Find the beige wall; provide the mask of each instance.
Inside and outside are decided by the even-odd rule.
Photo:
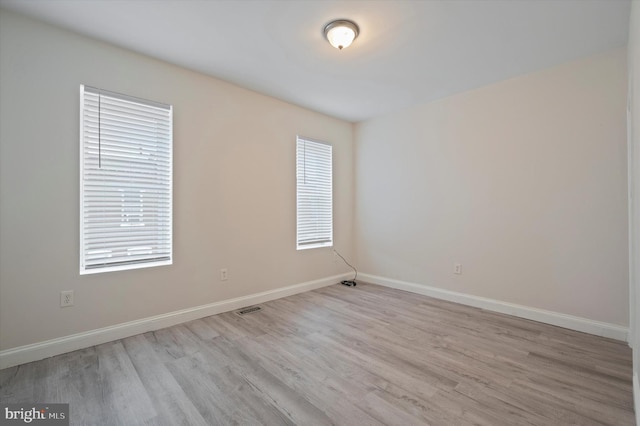
[[[346,256],[351,256],[353,187],[352,125],[217,80],[34,21],[2,10],[0,20],[0,350],[141,318],[313,280],[349,271],[334,261],[330,249],[295,251],[295,134],[334,143],[335,210],[335,244]],[[173,266],[79,276],[79,87],[82,83],[174,105],[174,262]],[[59,308],[60,290],[75,289],[75,307]],[[230,280],[219,282],[219,268],[228,267]]]
[[[630,171],[629,175],[630,203],[630,289],[631,319],[630,330],[631,340],[634,350],[634,373],[637,374],[640,367],[640,310],[640,178],[640,109],[639,105],[640,95],[640,2],[632,1],[630,24],[628,52],[628,73],[629,77],[628,90],[629,110],[628,114],[629,122],[629,165]],[[640,407],[636,406],[636,413],[640,412]],[[636,395],[636,401],[640,400],[640,395]]]
[[[358,124],[356,128],[356,248],[359,268],[366,273],[620,325],[628,326],[627,170],[625,125],[626,49],[619,49],[506,81]],[[453,275],[453,263],[462,263],[463,275]]]

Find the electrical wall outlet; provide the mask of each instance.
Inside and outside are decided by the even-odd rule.
[[[69,307],[74,305],[74,293],[73,289],[68,291],[61,291],[60,294],[60,307]]]
[[[454,264],[454,274],[460,275],[461,273],[462,275],[462,265],[457,263],[458,264]]]
[[[222,268],[221,270],[220,268],[220,279],[221,281],[225,281],[228,280],[228,271],[226,268]]]

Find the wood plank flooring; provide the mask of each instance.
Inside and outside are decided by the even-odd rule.
[[[624,343],[361,282],[354,289],[336,285],[263,304],[262,311],[243,316],[226,313],[0,371],[0,402],[70,402],[71,425],[325,425],[334,424],[345,425],[634,425],[631,349]]]

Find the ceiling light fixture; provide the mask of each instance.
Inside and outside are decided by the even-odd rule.
[[[329,43],[334,47],[340,50],[349,46],[359,35],[359,27],[353,22],[349,20],[336,20],[327,24],[324,28],[324,34]]]

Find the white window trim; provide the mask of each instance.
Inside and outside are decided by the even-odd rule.
[[[296,250],[303,250],[327,247],[332,247],[334,239],[333,230],[334,221],[333,219],[334,215],[333,208],[333,148],[332,144],[322,141],[316,140],[298,135],[297,134],[296,141]],[[298,182],[298,143],[302,141],[325,145],[331,147],[330,177],[331,201],[331,219],[330,240],[320,242],[304,244],[300,244],[298,226],[299,228],[298,207],[299,203]]]
[[[79,149],[80,153],[79,160],[80,165],[79,170],[80,174],[79,221],[79,234],[80,260],[79,271],[80,275],[86,275],[102,273],[146,268],[169,265],[173,265],[173,106],[148,100],[96,88],[80,84],[79,133]],[[121,98],[152,105],[154,104],[164,107],[168,107],[170,116],[169,123],[169,133],[171,136],[171,148],[169,151],[169,178],[170,182],[169,191],[169,206],[168,211],[170,219],[169,222],[169,240],[170,244],[169,259],[153,261],[145,261],[133,262],[129,264],[108,265],[101,267],[97,267],[86,269],[85,264],[84,235],[84,196],[85,192],[84,181],[84,107],[85,87],[97,90],[103,93],[116,95]]]

